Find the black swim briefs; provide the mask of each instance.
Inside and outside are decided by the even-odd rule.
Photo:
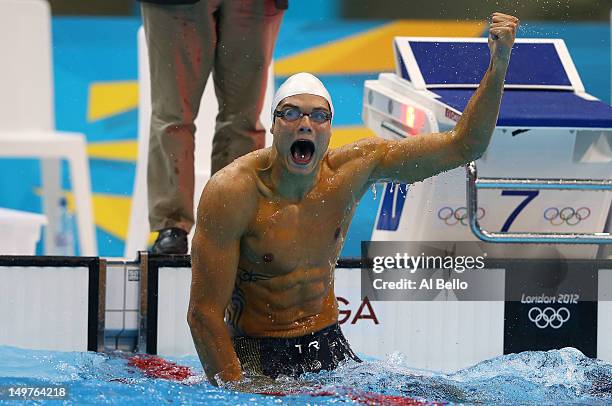
[[[243,371],[261,374],[274,378],[280,375],[295,377],[307,372],[316,372],[335,369],[342,360],[351,359],[361,362],[351,349],[338,324],[335,324],[317,332],[294,338],[276,338],[234,337],[233,342],[235,350],[242,366]]]

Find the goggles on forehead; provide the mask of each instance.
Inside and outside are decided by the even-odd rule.
[[[274,117],[281,117],[287,121],[292,122],[302,118],[304,116],[308,116],[310,120],[318,123],[323,123],[332,119],[332,115],[330,112],[323,110],[318,109],[314,110],[309,113],[304,113],[297,107],[287,107],[281,110],[274,111]]]

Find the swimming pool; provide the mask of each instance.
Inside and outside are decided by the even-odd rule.
[[[348,403],[378,405],[432,404],[436,401],[446,404],[574,404],[603,405],[612,403],[612,365],[586,357],[576,349],[568,348],[543,352],[526,352],[501,356],[451,374],[447,374],[411,369],[405,356],[397,352],[382,360],[368,359],[362,364],[353,363],[345,364],[335,371],[309,375],[297,381],[279,379],[276,386],[260,388],[264,392],[285,392],[284,397],[236,392],[211,386],[203,377],[200,363],[196,357],[176,358],[169,361],[189,368],[190,377],[179,381],[149,377],[141,369],[129,365],[129,355],[124,353],[58,352],[23,350],[15,347],[0,346],[0,388],[10,385],[29,386],[65,385],[69,392],[67,403],[84,404],[232,404],[278,405],[283,404],[339,404]]]

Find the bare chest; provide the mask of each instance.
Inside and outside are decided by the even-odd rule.
[[[278,275],[288,273],[294,270],[327,267],[332,267],[340,250],[354,210],[354,203],[349,196],[331,193],[316,193],[298,203],[290,203],[277,200],[263,200],[248,233],[241,242],[241,264],[257,268],[264,273]]]

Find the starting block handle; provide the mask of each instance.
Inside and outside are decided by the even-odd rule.
[[[478,189],[504,189],[527,190],[540,189],[596,191],[601,190],[612,190],[612,180],[552,179],[520,179],[486,178],[478,179],[476,165],[472,162],[466,166],[467,204],[469,224],[474,235],[483,241],[497,243],[566,244],[612,244],[612,235],[608,233],[541,233],[521,232],[517,233],[503,232],[490,232],[482,229],[478,222],[477,216],[478,200]]]
[[[389,121],[384,121],[381,123],[381,127],[388,130],[397,135],[403,138],[407,138],[411,135],[409,133],[403,130],[391,122]]]

